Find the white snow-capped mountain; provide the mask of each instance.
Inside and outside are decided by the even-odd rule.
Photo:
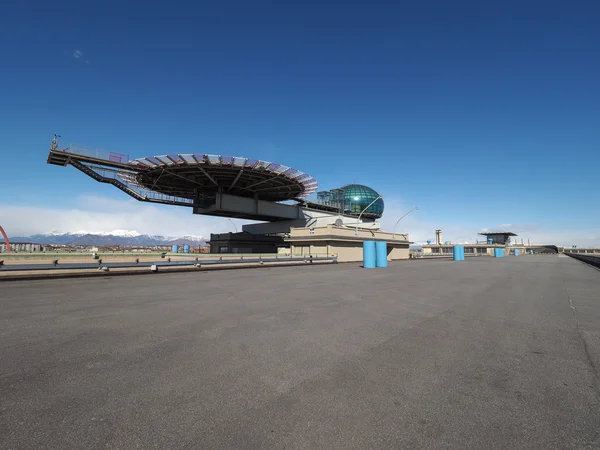
[[[142,234],[136,231],[132,230],[126,230],[118,229],[110,232],[103,233],[99,233],[97,234],[111,236],[132,237],[135,237],[142,236]]]
[[[171,236],[149,235],[142,234],[136,231],[128,230],[114,230],[110,232],[90,232],[81,230],[76,232],[65,233],[55,230],[51,232],[27,236],[18,236],[10,237],[12,241],[33,242],[43,244],[70,245],[122,246],[143,246],[166,245],[176,244],[181,245],[191,245],[200,246],[205,245],[206,241],[204,237],[191,235],[181,236]]]

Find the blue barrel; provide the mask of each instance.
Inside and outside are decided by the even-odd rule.
[[[376,267],[386,267],[388,266],[387,255],[387,242],[383,241],[378,241],[375,243],[376,249]]]
[[[519,255],[519,251],[520,250],[516,249],[514,251],[514,256],[518,256]]]
[[[534,251],[532,250],[530,250],[530,255],[533,255],[534,253]]]
[[[376,250],[375,241],[363,241],[363,268],[376,268]]]
[[[499,251],[499,257],[503,258],[505,256],[505,252],[504,248],[500,248]]]
[[[493,239],[492,238],[488,238],[488,240],[487,238],[488,244],[492,244],[493,243]]]
[[[464,260],[465,258],[465,250],[464,245],[461,245],[460,248],[461,256],[461,260]]]
[[[183,252],[185,253],[189,253],[190,251],[190,245],[187,245],[187,244],[183,246]]]
[[[460,246],[453,246],[453,259],[456,261],[460,261],[461,259],[461,257]]]
[[[173,245],[172,248],[172,252],[174,253],[178,253],[179,247],[178,245]]]

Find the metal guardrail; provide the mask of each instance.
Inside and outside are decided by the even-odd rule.
[[[161,267],[198,267],[216,265],[253,264],[276,263],[303,262],[308,263],[329,261],[333,263],[337,263],[337,256],[331,257],[312,257],[308,257],[276,258],[254,258],[230,260],[217,259],[207,260],[199,259],[188,261],[175,261],[141,262],[137,260],[133,262],[120,262],[104,263],[101,259],[93,263],[74,263],[60,264],[60,260],[56,260],[51,264],[24,264],[4,265],[4,261],[0,261],[0,272],[29,271],[54,270],[71,270],[92,269],[107,270],[119,268],[128,268],[147,267],[156,270]]]
[[[415,254],[412,258],[413,259],[430,259],[453,258],[453,253],[430,253],[432,254],[420,255]],[[492,256],[487,254],[472,253],[465,253],[465,257],[481,257]]]
[[[596,255],[576,254],[565,252],[564,254],[568,255],[568,256],[581,261],[600,269],[600,255]]]

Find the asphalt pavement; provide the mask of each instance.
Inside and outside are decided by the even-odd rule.
[[[465,261],[417,260],[392,263],[388,269],[367,270],[351,264],[225,271],[0,283],[0,449],[268,449],[380,449],[600,449],[600,272],[566,256],[523,256],[502,258],[472,258]]]

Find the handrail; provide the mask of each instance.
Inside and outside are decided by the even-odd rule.
[[[302,262],[309,263],[330,261],[328,262],[337,263],[337,256],[329,257],[318,257],[307,256],[303,257],[290,257],[235,259],[221,259],[203,260],[198,258],[191,261],[155,261],[133,262],[119,262],[105,263],[100,260],[94,263],[71,263],[61,264],[59,259],[54,261],[54,264],[27,264],[3,265],[4,261],[0,261],[0,272],[27,271],[52,270],[82,270],[99,269],[101,270],[121,268],[150,267],[177,267],[194,266],[199,267],[209,265],[252,264],[277,263]]]

